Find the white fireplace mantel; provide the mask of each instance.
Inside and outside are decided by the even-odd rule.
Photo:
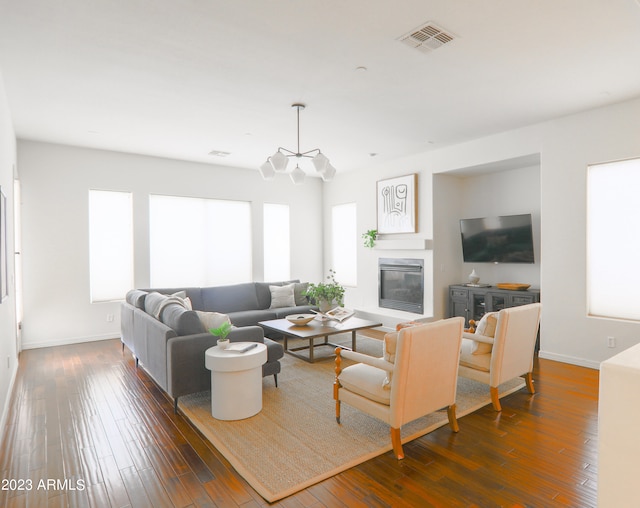
[[[433,239],[417,238],[410,238],[408,239],[380,239],[375,241],[374,249],[383,250],[432,250],[433,246]]]

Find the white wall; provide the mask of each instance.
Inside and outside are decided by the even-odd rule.
[[[4,429],[4,424],[6,419],[11,390],[17,369],[16,309],[14,273],[14,215],[13,210],[14,206],[13,191],[16,172],[16,141],[4,88],[4,83],[0,74],[0,187],[7,200],[7,215],[6,219],[7,233],[8,290],[9,295],[0,305],[0,429]]]
[[[286,176],[265,183],[255,171],[28,141],[18,141],[18,155],[22,185],[22,202],[24,289],[23,347],[27,348],[119,337],[119,303],[91,304],[89,300],[88,231],[88,189],[133,191],[134,209],[135,287],[149,287],[148,194],[160,194],[250,201],[252,205],[253,231],[254,280],[262,280],[262,206],[264,202],[289,204],[293,239],[291,276],[303,280],[319,280],[322,276],[322,221],[321,210],[322,188],[320,179],[310,178],[301,186],[294,186]],[[107,323],[107,314],[115,314],[115,321]],[[204,230],[202,234],[216,234]]]
[[[512,200],[502,202],[501,206],[513,207],[514,214],[520,205],[518,196],[526,196],[527,207],[540,200],[539,219],[534,214],[534,235],[537,226],[540,237],[538,262],[531,273],[519,272],[513,276],[535,279],[538,268],[543,307],[540,356],[597,368],[601,361],[640,341],[639,323],[590,317],[586,315],[586,166],[592,163],[640,156],[640,98],[627,102],[586,112],[393,161],[382,161],[349,175],[342,175],[325,190],[324,207],[356,197],[358,205],[358,225],[362,232],[375,226],[375,183],[378,179],[416,172],[419,176],[419,233],[408,237],[433,238],[433,251],[410,251],[413,257],[425,256],[435,268],[427,277],[433,280],[433,290],[424,300],[432,306],[435,319],[446,316],[446,288],[471,270],[461,262],[460,247],[447,232],[458,226],[451,214],[468,212],[459,203],[461,188],[454,180],[457,170],[477,167],[479,172],[486,171],[488,165],[512,159],[522,159],[537,153],[540,158],[539,176],[532,170],[514,173]],[[381,251],[359,250],[359,285],[349,293],[351,305],[369,307],[376,304],[371,297],[377,293],[377,277],[373,263]],[[437,193],[432,192],[432,178],[435,173],[452,176],[449,180],[438,180]],[[619,347],[610,350],[606,344],[606,336],[616,336]],[[482,277],[490,282],[512,274],[500,272]],[[623,284],[640,284],[637,270]],[[485,178],[481,187],[488,193],[490,180]],[[537,186],[529,197],[532,183]],[[408,252],[392,252],[400,256]],[[329,249],[324,257],[329,260]]]

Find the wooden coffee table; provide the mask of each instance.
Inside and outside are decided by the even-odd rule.
[[[340,345],[334,344],[328,341],[329,336],[347,332],[352,332],[352,350],[356,352],[356,334],[357,330],[367,329],[382,326],[382,323],[363,319],[353,316],[342,322],[331,320],[324,320],[322,321],[317,318],[308,323],[307,325],[299,326],[292,323],[286,319],[279,319],[259,322],[259,325],[267,329],[279,332],[284,335],[284,351],[289,354],[297,357],[311,363],[315,362],[314,353],[314,346],[322,346],[345,347]],[[308,339],[309,345],[290,349],[288,347],[288,338]],[[302,350],[309,350],[309,357],[296,353]],[[324,337],[324,342],[315,344],[313,340],[319,337]]]

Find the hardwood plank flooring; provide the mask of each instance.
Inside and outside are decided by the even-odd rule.
[[[179,414],[174,416],[172,403],[141,368],[136,368],[131,354],[114,340],[24,351],[20,363],[0,452],[1,480],[31,480],[31,490],[0,490],[0,506],[149,507],[258,507],[268,505],[233,469],[225,459]],[[540,507],[596,507],[598,371],[546,360],[537,360],[534,376],[537,393],[531,396],[524,389],[503,399],[503,411],[497,414],[489,405],[459,420],[460,432],[454,435],[447,426],[404,446],[406,458],[400,462],[389,452],[272,505],[280,507]]]

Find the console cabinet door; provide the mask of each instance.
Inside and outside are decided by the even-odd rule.
[[[465,320],[465,326],[468,327],[468,296],[469,291],[461,288],[450,288],[449,309],[449,317],[463,317]]]

